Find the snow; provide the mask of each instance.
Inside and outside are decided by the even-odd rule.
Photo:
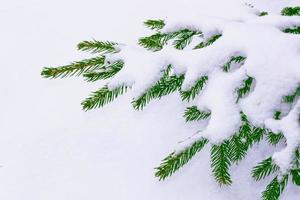
[[[2,2],[0,10],[1,36],[1,69],[0,90],[2,95],[0,107],[1,111],[0,120],[0,198],[7,200],[65,200],[100,199],[117,200],[154,199],[195,200],[201,198],[205,200],[237,200],[258,199],[267,182],[257,183],[252,180],[249,173],[253,165],[272,154],[272,150],[266,144],[255,147],[240,165],[231,169],[234,183],[230,188],[219,188],[211,176],[209,160],[209,148],[206,148],[178,173],[164,182],[159,182],[154,176],[154,169],[163,158],[175,148],[177,142],[197,131],[197,125],[186,124],[182,116],[186,105],[182,105],[178,93],[151,103],[141,112],[134,111],[129,103],[132,97],[137,95],[154,80],[158,77],[163,66],[160,62],[169,61],[176,57],[177,73],[190,70],[183,63],[193,64],[210,61],[202,57],[192,61],[181,57],[194,58],[200,55],[199,51],[181,52],[174,51],[168,59],[155,62],[149,57],[149,65],[132,67],[143,69],[137,72],[149,81],[146,85],[138,85],[143,79],[134,80],[138,74],[131,74],[131,84],[135,88],[103,109],[89,112],[80,111],[80,101],[100,86],[87,84],[76,79],[44,81],[39,74],[43,66],[58,65],[74,60],[85,58],[85,54],[78,55],[74,47],[79,41],[93,38],[121,42],[132,46],[140,36],[150,34],[141,24],[146,19],[162,18],[169,22],[170,27],[182,18],[182,24],[190,20],[190,25],[194,27],[193,16],[206,15],[203,19],[211,18],[211,10],[214,10],[213,16],[218,17],[213,24],[202,24],[206,36],[221,32],[226,36],[224,22],[236,19],[236,28],[244,33],[250,31],[248,39],[233,43],[234,47],[228,46],[229,50],[260,42],[253,39],[256,31],[244,30],[237,24],[254,19],[257,10],[245,7],[238,1],[199,1],[193,0],[189,2],[176,0],[162,2],[157,0],[145,1],[130,0],[122,1],[113,0],[109,1],[89,0],[84,1],[56,0],[49,1],[27,0],[22,1],[12,0]],[[269,43],[264,48],[285,56],[276,56],[278,65],[282,66],[286,61],[300,63],[291,55],[299,51],[295,37],[282,34],[275,28],[269,32],[278,33],[280,41],[276,41],[266,33],[263,38]],[[274,98],[266,97],[262,101],[270,101],[277,109],[285,105],[278,104],[280,94],[290,94],[299,75],[296,69],[292,79],[285,79],[297,65],[285,65],[283,70],[273,75],[284,79],[277,86]],[[261,10],[278,13],[285,4],[300,5],[299,0],[284,1],[276,0],[252,1],[250,3]],[[257,52],[246,52],[248,58],[243,68],[254,76],[256,72],[256,64],[260,65],[266,61],[250,59],[250,55],[257,56]],[[258,120],[269,117],[271,108],[259,107],[263,112],[247,110],[254,122],[257,114]],[[294,200],[299,192],[299,188],[289,185],[282,198],[286,200]],[[282,23],[274,25],[273,16],[253,22],[256,28],[260,22],[263,30],[265,26],[282,27]],[[203,52],[216,56],[211,52],[220,52],[225,42],[220,41]],[[257,94],[243,99],[241,107],[249,97],[252,102],[265,92],[262,85]],[[232,55],[225,53],[214,62],[214,68]],[[293,128],[285,122],[279,122],[281,130]],[[287,121],[293,120],[292,113],[297,113],[295,109],[287,115]],[[215,72],[206,66],[206,70],[198,74]],[[276,51],[281,40],[282,51]],[[281,159],[281,153],[273,155],[279,157],[278,164]],[[298,138],[296,134],[291,134],[290,138]],[[149,76],[144,76],[144,66]],[[120,78],[125,82],[125,72]],[[229,91],[231,84],[225,84]],[[154,72],[149,68],[156,66]],[[290,147],[295,146],[291,140]],[[134,55],[136,50],[131,50]]]

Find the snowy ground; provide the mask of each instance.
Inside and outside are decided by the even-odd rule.
[[[99,86],[88,84],[76,79],[46,81],[39,76],[43,66],[64,64],[84,57],[85,55],[77,53],[74,47],[81,40],[94,38],[120,41],[125,43],[145,34],[141,22],[145,19],[161,16],[180,16],[180,10],[197,9],[196,5],[177,0],[163,2],[158,0],[144,1],[133,0],[119,1],[88,0],[84,1],[58,0],[47,1],[29,0],[20,1],[14,0],[6,1],[0,0],[0,45],[1,70],[0,89],[2,96],[0,103],[0,199],[9,200],[90,200],[102,199],[111,200],[199,200],[249,200],[258,199],[267,182],[254,183],[251,179],[249,173],[252,166],[270,153],[260,146],[250,153],[245,161],[231,170],[234,183],[231,188],[219,188],[210,175],[209,156],[208,148],[199,154],[184,168],[163,183],[154,178],[154,167],[158,165],[161,159],[173,150],[177,142],[197,130],[195,125],[186,125],[181,116],[185,108],[176,94],[151,103],[141,112],[134,111],[128,102],[130,95],[125,95],[103,109],[86,112],[80,110],[80,101]],[[260,0],[258,4],[253,0],[249,2],[262,10],[279,12],[284,5],[282,0]],[[299,200],[299,189],[289,185],[282,198],[286,200]],[[287,2],[299,6],[300,0]]]

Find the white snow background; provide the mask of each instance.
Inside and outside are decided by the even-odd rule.
[[[62,80],[47,80],[41,78],[40,73],[43,66],[57,66],[86,57],[86,54],[76,52],[75,45],[80,41],[89,39],[110,40],[124,43],[131,42],[149,33],[142,25],[143,20],[149,19],[178,17],[185,14],[204,11],[212,13],[223,10],[226,16],[226,1],[190,0],[191,1],[168,0],[164,1],[154,0],[141,1],[137,0],[110,1],[96,0],[75,1],[65,0],[40,1],[35,0],[0,0],[0,70],[0,90],[1,94],[0,109],[0,199],[7,200],[172,200],[258,200],[261,192],[270,179],[256,183],[250,178],[250,170],[256,163],[270,155],[275,150],[263,145],[255,147],[239,165],[231,168],[234,184],[230,187],[219,187],[210,175],[209,148],[199,153],[190,163],[164,182],[159,182],[154,176],[154,169],[166,155],[173,151],[179,141],[197,130],[197,125],[185,123],[182,115],[185,108],[177,93],[152,102],[141,112],[134,111],[130,103],[130,93],[122,96],[112,103],[101,109],[85,112],[81,110],[80,101],[101,85],[83,82],[79,77]],[[300,1],[264,0],[251,0],[250,2],[259,10],[277,13],[286,5],[300,5]],[[295,200],[300,199],[298,188],[289,184],[282,197],[285,200]]]

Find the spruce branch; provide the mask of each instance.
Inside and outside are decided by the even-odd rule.
[[[242,87],[237,89],[237,92],[238,96],[236,101],[237,103],[240,99],[241,98],[243,97],[250,92],[253,81],[253,78],[249,76],[248,77],[248,78],[244,80],[243,85]]]
[[[180,49],[181,50],[185,48],[185,47],[191,43],[193,36],[198,35],[196,34],[200,34],[200,32],[194,31],[188,29],[184,29],[180,31],[179,31],[177,35],[175,40],[174,40],[173,44],[176,49]]]
[[[243,64],[246,59],[246,57],[240,56],[233,56],[228,62],[224,64],[223,69],[223,71],[228,72],[230,71],[231,65],[233,63],[239,63]]]
[[[143,47],[149,50],[156,51],[158,51],[162,49],[163,47],[167,42],[170,38],[171,36],[169,34],[163,33],[157,33],[150,36],[140,38],[138,44]]]
[[[284,102],[289,103],[293,103],[297,97],[298,98],[300,95],[300,85],[299,85],[294,92],[290,95],[285,96],[283,99]]]
[[[264,16],[268,15],[268,12],[264,11],[260,13],[259,16]]]
[[[230,159],[230,148],[229,143],[228,141],[224,141],[222,144],[218,145],[212,145],[211,152],[211,164],[212,172],[217,182],[221,185],[230,185],[232,182],[229,171],[229,168],[231,164]]]
[[[99,80],[107,79],[112,77],[118,73],[122,68],[124,64],[124,62],[122,61],[117,61],[113,63],[106,68],[101,70],[102,71],[96,71],[84,73],[83,76],[83,78],[84,76],[86,81],[91,82]]]
[[[194,47],[194,49],[198,49],[206,47],[212,44],[218,39],[222,36],[222,34],[218,34],[216,35],[215,35],[211,37],[205,41],[202,42]]]
[[[190,160],[191,160],[194,155],[203,149],[204,146],[208,143],[208,139],[200,139],[192,144],[192,145],[186,148],[180,152],[178,153],[174,152],[172,153],[164,159],[163,160],[159,167],[155,168],[156,169],[155,176],[159,178],[159,180],[163,180],[171,175],[186,164]]]
[[[85,59],[81,61],[74,62],[68,65],[57,67],[46,67],[42,70],[41,75],[45,78],[63,78],[73,76],[78,76],[82,74],[83,73],[92,71],[103,68],[105,58],[102,56],[93,58],[87,59]]]
[[[297,7],[288,7],[284,8],[281,12],[282,15],[287,16],[300,16],[300,6],[295,6]]]
[[[267,131],[266,138],[269,144],[276,146],[280,141],[280,140],[284,139],[284,135],[281,133],[274,133],[270,131]]]
[[[294,184],[298,186],[300,186],[300,169],[299,168],[291,170],[292,181],[293,183]]]
[[[197,106],[190,106],[192,107],[187,107],[185,111],[184,116],[186,120],[186,122],[191,121],[196,121],[206,119],[210,116],[210,112],[202,111],[198,110]]]
[[[296,26],[298,27],[287,28],[283,30],[283,32],[293,34],[300,34],[300,26]]]
[[[157,20],[148,20],[144,22],[144,25],[149,28],[153,30],[158,30],[162,29],[165,25],[164,20],[159,19]]]
[[[282,194],[288,182],[288,175],[284,175],[283,177],[279,179],[277,175],[267,186],[266,189],[262,194],[262,199],[265,200],[279,200],[280,195]]]
[[[232,162],[237,162],[241,161],[247,154],[247,152],[253,145],[254,144],[259,142],[262,140],[264,133],[264,129],[257,127],[252,127],[245,114],[241,112],[241,118],[242,124],[240,128],[238,134],[237,132],[234,136],[233,135],[229,141],[230,151],[230,158]]]
[[[108,41],[102,41],[92,40],[90,41],[84,41],[80,42],[77,46],[78,50],[85,51],[93,53],[104,53],[102,54],[110,53],[114,53],[118,51],[115,46],[117,43],[112,42]]]
[[[253,178],[255,181],[259,181],[259,180],[263,179],[271,174],[272,174],[278,171],[279,169],[279,167],[273,162],[271,157],[270,157],[266,159],[257,164],[253,169],[251,173]]]
[[[109,90],[107,86],[105,86],[94,92],[80,104],[82,105],[84,111],[90,110],[96,108],[102,107],[107,104],[111,102],[115,99],[120,95],[121,95],[127,91],[127,86],[123,86],[116,88],[112,90]]]
[[[139,97],[133,101],[132,102],[133,107],[137,110],[140,110],[144,108],[151,100],[155,99],[159,99],[164,96],[172,93],[180,89],[184,79],[184,75],[178,75],[180,76],[174,75],[170,75],[170,65],[166,71],[165,69],[165,72],[160,80]]]
[[[184,91],[180,91],[180,94],[183,101],[185,100],[189,102],[190,101],[194,99],[199,93],[202,90],[208,79],[208,77],[206,76],[202,76],[201,78],[197,80],[196,84],[193,86],[188,90]]]

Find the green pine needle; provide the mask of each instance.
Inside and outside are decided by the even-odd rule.
[[[279,200],[280,195],[282,194],[287,184],[288,180],[288,175],[285,175],[280,179],[276,176],[267,186],[265,191],[262,194],[262,199],[265,200]]]
[[[159,167],[155,168],[156,169],[155,176],[159,178],[159,180],[163,180],[171,175],[186,164],[190,160],[191,160],[194,155],[203,149],[203,148],[208,142],[208,140],[204,139],[200,139],[192,144],[191,146],[178,153],[174,152],[164,159]]]
[[[281,12],[282,15],[287,16],[300,16],[300,6],[296,6],[298,7],[288,7],[284,8]]]
[[[229,171],[229,168],[231,164],[230,159],[230,155],[229,157],[230,151],[230,146],[228,141],[224,141],[222,144],[218,145],[212,145],[211,152],[211,164],[212,172],[214,176],[216,181],[221,185],[219,186],[226,185],[230,185],[232,182]]]
[[[223,69],[223,71],[228,72],[229,72],[231,68],[231,64],[234,63],[239,63],[243,64],[246,59],[246,57],[240,56],[233,56],[228,62],[224,64]]]
[[[162,29],[165,25],[164,21],[160,19],[156,20],[148,20],[144,22],[144,25],[149,28],[153,30],[158,30]]]
[[[86,98],[81,104],[83,108],[83,110],[90,110],[96,108],[102,107],[107,104],[111,102],[115,99],[120,95],[121,95],[127,91],[127,87],[126,86],[122,86],[114,89],[113,90],[109,90],[107,86],[104,86],[104,87],[94,92],[89,96],[91,97]]]
[[[201,78],[197,80],[196,84],[193,86],[188,90],[184,91],[180,91],[180,94],[183,101],[185,100],[189,102],[190,101],[194,99],[199,93],[202,90],[208,79],[208,77],[206,76],[205,76],[201,77]]]
[[[300,169],[293,169],[295,170],[291,170],[292,180],[293,184],[298,185],[296,186],[300,186]]]
[[[83,74],[83,77],[85,77],[85,80],[89,82],[93,82],[94,81],[107,79],[112,77],[118,73],[122,68],[124,64],[123,61],[117,61],[113,63],[106,68],[100,71],[88,72]]]
[[[259,16],[264,16],[269,15],[267,14],[269,13],[264,11],[260,13]]]
[[[157,33],[150,36],[146,37],[144,37],[139,39],[139,45],[140,45],[145,48],[149,50],[156,51],[158,51],[162,49],[165,44],[166,44],[169,39],[169,35],[164,33]]]
[[[296,34],[300,34],[300,26],[296,26],[298,27],[287,28],[282,31],[286,33]]]
[[[259,181],[259,180],[263,179],[271,174],[272,174],[278,171],[279,169],[279,167],[273,162],[271,157],[270,157],[266,159],[257,164],[253,169],[251,173],[253,178],[255,181]]]
[[[216,35],[215,35],[211,37],[205,41],[202,42],[194,47],[194,49],[198,49],[206,47],[212,44],[218,39],[222,36],[222,34],[218,34]]]
[[[294,102],[296,98],[300,97],[300,84],[295,91],[295,92],[290,95],[285,96],[283,99],[284,102],[288,103],[292,103]]]
[[[276,146],[280,141],[280,140],[284,139],[284,135],[281,133],[274,133],[270,131],[268,131],[266,135],[267,138],[266,138],[269,144]]]
[[[41,75],[45,78],[63,78],[73,76],[78,76],[84,73],[92,71],[103,68],[105,58],[101,56],[102,57],[98,57],[87,59],[85,59],[81,61],[74,62],[68,65],[57,67],[46,67],[42,70]]]
[[[254,79],[252,77],[248,76],[248,78],[244,80],[243,85],[242,87],[237,89],[237,92],[238,96],[236,101],[238,102],[240,99],[250,92],[252,84]]]
[[[237,133],[229,140],[230,150],[230,158],[232,162],[236,162],[237,163],[243,159],[247,154],[247,152],[253,145],[254,144],[259,142],[262,140],[264,133],[264,129],[256,127],[252,127],[245,114],[241,113],[241,118],[242,124],[240,128],[238,133]]]
[[[155,99],[159,99],[164,96],[172,93],[180,89],[184,79],[184,75],[178,75],[180,76],[174,75],[170,75],[170,67],[168,67],[168,68],[165,72],[160,80],[143,94],[132,102],[133,107],[137,110],[140,110],[144,108],[151,100]]]
[[[185,111],[184,116],[186,120],[186,122],[192,121],[196,121],[206,119],[210,116],[210,112],[207,112],[198,110],[197,106],[190,106],[192,107],[187,107]]]
[[[185,48],[185,47],[191,43],[193,36],[198,35],[196,34],[200,34],[199,32],[190,30],[188,29],[184,29],[180,31],[179,32],[176,37],[176,38],[173,43],[173,44],[176,49],[180,49],[181,50]]]
[[[84,41],[80,42],[77,46],[78,50],[85,51],[93,53],[105,53],[103,54],[110,53],[114,53],[118,51],[115,46],[118,43],[107,41],[102,41],[93,40],[89,41]]]

